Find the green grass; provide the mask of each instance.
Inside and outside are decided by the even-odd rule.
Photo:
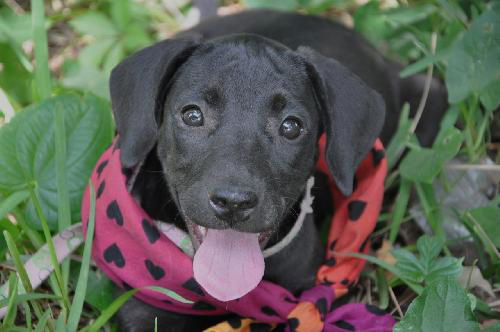
[[[71,2],[31,0],[31,4],[14,0],[0,3],[0,90],[8,99],[8,105],[0,105],[0,111],[12,107],[16,115],[10,124],[4,124],[5,118],[0,116],[0,258],[3,267],[0,271],[0,284],[5,285],[0,304],[7,311],[0,324],[0,330],[43,331],[109,331],[115,328],[111,318],[137,290],[131,290],[113,299],[114,285],[90,264],[91,241],[94,228],[95,193],[91,190],[91,210],[88,227],[88,241],[75,253],[81,259],[66,259],[61,265],[57,261],[52,236],[79,221],[79,207],[72,192],[81,192],[99,155],[110,142],[113,130],[107,85],[110,70],[127,55],[179,30],[193,7],[189,2],[171,13],[158,0],[134,1],[79,1]],[[390,248],[396,263],[383,256],[362,256],[372,264],[364,272],[355,295],[360,302],[374,304],[391,312],[399,319],[397,312],[410,313],[402,318],[397,331],[411,329],[429,331],[428,326],[439,326],[445,316],[447,326],[462,326],[464,331],[477,331],[480,325],[495,324],[488,332],[499,328],[499,301],[474,287],[478,281],[471,274],[465,275],[466,285],[460,285],[455,281],[463,272],[463,266],[478,266],[487,285],[500,292],[500,218],[498,190],[489,197],[489,202],[472,209],[461,210],[460,205],[452,206],[453,218],[471,233],[464,238],[452,238],[447,234],[445,220],[450,217],[444,202],[457,183],[446,178],[448,172],[459,169],[499,175],[500,142],[494,140],[493,119],[498,117],[500,98],[500,5],[493,6],[494,1],[470,0],[418,0],[394,1],[394,7],[380,6],[376,0],[362,5],[353,0],[281,0],[277,1],[247,0],[228,0],[224,4],[245,7],[273,7],[345,20],[388,56],[408,65],[399,73],[403,78],[420,72],[427,76],[427,89],[433,74],[441,78],[448,88],[450,105],[441,124],[440,132],[433,147],[421,147],[413,134],[427,101],[424,93],[416,117],[410,118],[408,105],[402,110],[397,133],[385,150],[391,170],[385,184],[388,198],[373,237],[375,247],[383,243]],[[47,244],[54,274],[41,286],[34,290],[22,264],[43,246]],[[71,135],[82,119],[82,112],[92,113],[94,123],[100,124],[78,140],[71,140]],[[473,262],[455,256],[457,244],[462,245],[467,239],[478,256]],[[414,210],[417,205],[435,236],[425,236],[416,225]],[[82,172],[76,175],[67,165],[69,154],[78,155],[76,164]],[[180,296],[166,289],[151,289],[181,300]],[[27,132],[41,132],[33,143],[26,138]],[[36,153],[43,144],[52,146],[42,155]],[[435,189],[435,184],[440,184],[447,194],[440,195]],[[57,195],[47,196],[47,188],[57,188]],[[29,160],[34,164],[22,165],[19,160]],[[452,159],[458,160],[458,165],[449,166]],[[494,164],[487,165],[484,158],[490,158]],[[34,159],[47,164],[35,165]]]

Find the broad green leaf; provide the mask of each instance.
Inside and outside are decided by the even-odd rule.
[[[446,83],[448,90],[450,103],[456,103],[464,99],[471,93],[480,93],[492,83],[500,78],[500,3],[494,3],[483,14],[473,21],[468,31],[456,43],[449,58],[448,65],[446,72]]]
[[[11,192],[25,189],[33,186],[41,202],[42,208],[52,229],[57,229],[57,198],[55,165],[54,118],[56,108],[63,108],[65,112],[66,142],[67,149],[66,164],[68,171],[68,187],[70,199],[72,221],[79,220],[81,197],[91,171],[100,155],[110,143],[112,138],[112,120],[108,103],[92,95],[81,97],[71,94],[67,94],[48,99],[39,104],[33,105],[17,115],[10,123],[0,129],[0,170],[0,190]],[[37,229],[41,227],[38,217],[30,200],[27,206],[28,222]]]
[[[436,258],[440,253],[443,248],[443,244],[441,240],[435,237],[431,237],[426,235],[420,237],[417,241],[417,248],[423,261],[429,262]]]
[[[404,158],[400,166],[400,171],[402,176],[407,179],[418,182],[422,182],[431,184],[436,176],[438,175],[444,163],[440,155],[435,151],[425,148],[423,148],[418,150],[414,149]]]
[[[480,99],[482,103],[486,108],[487,110],[492,111],[496,109],[500,104],[500,78],[491,83],[491,84],[484,88],[480,94]]]
[[[396,249],[391,251],[392,255],[397,259],[395,266],[400,272],[401,276],[405,279],[407,279],[417,283],[421,283],[424,279],[424,268],[421,263],[419,259],[412,253],[406,250],[400,249]]]
[[[463,259],[458,259],[454,257],[442,257],[430,262],[428,270],[425,277],[425,282],[430,283],[440,278],[447,277],[457,277],[461,273],[462,269],[462,263]]]
[[[412,149],[409,154],[405,157],[400,166],[400,171],[402,176],[410,180],[432,184],[435,178],[439,173],[446,162],[454,157],[458,152],[462,143],[463,135],[457,128],[449,128],[441,135],[442,140],[436,143],[432,149],[426,148]]]
[[[396,249],[391,252],[396,259],[395,267],[400,271],[400,275],[405,279],[419,283],[424,282],[429,283],[436,279],[451,276],[457,277],[460,273],[462,269],[462,260],[452,257],[438,257],[443,247],[443,242],[437,237],[432,237],[425,235],[420,237],[417,243],[417,248],[419,253],[418,258],[412,253],[404,249]]]
[[[113,23],[108,17],[103,14],[99,12],[91,12],[91,11],[82,15],[70,20],[70,24],[75,30],[81,34],[86,35],[90,35],[96,37],[108,37],[115,36],[119,33],[117,29]]]
[[[410,306],[404,317],[394,328],[394,332],[420,331],[424,332],[431,331],[447,331],[476,332],[480,331],[479,325],[475,319],[471,309],[471,303],[465,291],[454,278],[444,278],[435,281],[425,288],[422,294],[415,299]]]
[[[489,238],[494,243],[496,247],[500,248],[500,208],[494,205],[486,206],[487,207],[476,208],[468,211],[472,217],[479,223]]]

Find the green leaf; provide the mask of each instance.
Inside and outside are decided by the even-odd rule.
[[[12,45],[4,43],[0,43],[0,62],[2,65],[2,70],[0,70],[0,85],[6,92],[10,96],[11,96],[20,103],[24,104],[31,101],[31,83],[32,77],[30,72],[25,67],[21,61]]]
[[[455,278],[444,278],[435,281],[425,288],[422,294],[415,299],[410,306],[404,317],[394,328],[394,332],[421,331],[449,331],[472,332],[480,331],[479,325],[473,315],[470,301],[464,289],[458,283]]]
[[[44,313],[36,325],[34,332],[41,332],[46,330],[46,326],[48,322],[51,312],[50,306]]]
[[[435,178],[439,173],[446,162],[454,157],[458,152],[463,140],[463,135],[457,128],[449,128],[441,137],[442,139],[436,143],[432,149],[426,148],[412,149],[404,159],[400,166],[400,171],[402,176],[410,180],[432,184]]]
[[[119,1],[115,1],[111,2],[110,11],[113,21],[120,29],[124,29],[130,21],[131,17],[130,0],[123,0]]]
[[[102,63],[107,54],[113,46],[115,40],[111,38],[103,38],[94,41],[90,43],[83,48],[79,54],[78,60],[83,64],[92,66],[97,67],[101,66]]]
[[[486,108],[488,111],[492,111],[496,109],[500,104],[500,79],[494,81],[489,85],[484,88],[480,94],[480,99],[482,103]]]
[[[400,249],[395,249],[391,251],[391,252],[394,257],[397,261],[395,266],[400,272],[401,277],[405,279],[410,280],[413,282],[420,283],[424,280],[424,271],[425,267],[421,263],[419,259],[412,253],[406,250]]]
[[[84,91],[89,91],[101,97],[110,100],[108,85],[108,81],[109,75],[105,74],[104,71],[100,70],[95,66],[87,63],[79,63],[71,61],[67,61],[64,66],[64,78],[61,80],[64,86],[77,89]]]
[[[29,191],[18,191],[14,193],[5,198],[0,201],[0,218],[2,218],[8,213],[18,206],[19,204],[23,202],[28,198],[30,194]]]
[[[118,35],[118,30],[110,19],[102,13],[90,11],[71,20],[70,24],[75,30],[81,34],[86,35],[90,35],[96,37],[110,37]]]
[[[408,204],[410,196],[411,188],[411,182],[403,178],[401,178],[399,190],[397,195],[395,204],[391,216],[392,221],[390,225],[390,229],[389,242],[394,243],[399,232],[400,226],[403,220]]]
[[[114,283],[109,279],[100,271],[89,270],[89,275],[87,291],[85,301],[92,306],[102,312],[112,303],[115,298],[114,294],[115,294],[116,287]]]
[[[384,269],[390,272],[399,278],[409,286],[415,293],[420,294],[423,290],[422,286],[418,285],[415,281],[407,279],[403,273],[399,269],[392,265],[378,258],[372,256],[361,254],[357,254],[353,253],[351,254],[346,254],[346,256],[349,256],[363,259]]]
[[[17,311],[18,291],[18,284],[19,280],[15,273],[11,272],[9,276],[8,283],[8,290],[9,294],[7,299],[3,301],[1,307],[5,307],[7,305],[6,313],[3,319],[3,327],[8,329],[9,327],[13,325],[15,320]]]
[[[51,89],[52,83],[48,64],[49,58],[47,36],[47,29],[45,23],[45,9],[44,2],[35,0],[31,0],[32,20],[32,37],[34,41],[34,50],[36,66],[35,67],[35,94],[36,98],[41,99],[49,97],[51,95],[52,87]]]
[[[414,63],[410,64],[403,69],[400,73],[400,78],[405,78],[411,76],[420,72],[426,69],[429,65],[434,64],[447,58],[450,54],[450,50],[449,49],[443,50],[436,54],[430,54]]]
[[[56,295],[51,294],[39,293],[31,293],[27,294],[17,295],[15,302],[17,304],[28,301],[39,300],[56,300],[61,299],[61,297]],[[0,307],[3,307],[8,304],[9,299],[3,299],[5,300],[0,300]]]
[[[26,14],[19,15],[14,13],[8,8],[0,8],[0,42],[7,42],[11,40],[15,42],[19,46],[31,37],[31,19],[30,15]],[[7,29],[3,30],[2,26],[7,27]]]
[[[426,235],[420,237],[417,241],[417,249],[419,252],[422,260],[427,263],[438,257],[443,248],[443,244],[441,240],[435,237],[434,238]]]
[[[465,98],[472,92],[480,93],[484,90],[493,82],[500,79],[500,3],[495,3],[480,16],[473,21],[468,31],[456,43],[449,58],[448,65],[446,72],[446,85],[448,89],[450,103],[457,103]]]
[[[125,57],[125,52],[122,43],[117,43],[111,48],[106,57],[103,64],[103,70],[106,75],[110,74],[112,69]]]
[[[411,137],[410,129],[412,122],[409,117],[410,107],[408,103],[405,103],[402,108],[397,130],[390,142],[386,150],[386,152],[388,163],[388,168],[391,169],[396,163],[401,155],[401,154]]]
[[[397,261],[395,267],[400,271],[400,275],[405,279],[419,283],[424,282],[428,283],[439,278],[452,276],[457,277],[460,273],[462,269],[462,260],[452,257],[438,257],[443,248],[443,242],[437,237],[432,237],[425,235],[419,238],[417,242],[417,247],[419,254],[418,258],[412,253],[404,249],[396,249],[391,252]]]
[[[462,263],[463,259],[458,259],[454,257],[442,257],[431,262],[428,269],[425,278],[426,283],[430,283],[440,278],[447,277],[457,277],[461,273],[462,269]]]
[[[53,229],[57,229],[57,198],[55,166],[54,120],[56,109],[61,107],[65,112],[66,142],[67,150],[66,163],[72,220],[79,220],[82,193],[92,169],[100,155],[110,143],[112,139],[112,120],[108,105],[105,101],[90,95],[82,97],[71,94],[67,94],[48,99],[41,103],[33,106],[18,114],[11,122],[0,129],[0,166],[0,190],[11,192],[33,187],[41,202],[42,209],[47,218],[49,226]],[[33,205],[30,199],[27,206],[28,222],[34,227],[40,230],[41,226]]]
[[[194,302],[184,298],[175,292],[165,288],[154,286],[144,288],[153,291],[158,292],[178,301],[182,303],[191,304]]]
[[[495,245],[496,247],[500,248],[500,208],[494,205],[484,207],[472,209],[468,211],[472,217],[482,228],[491,240]]]
[[[300,4],[295,0],[282,0],[278,1],[258,0],[244,0],[244,3],[250,8],[266,8],[291,11],[298,8]]]
[[[151,44],[154,41],[150,37],[147,32],[147,26],[140,24],[136,22],[132,22],[124,28],[124,36],[125,34],[124,43],[124,47],[129,51],[135,51],[138,49],[143,48]]]

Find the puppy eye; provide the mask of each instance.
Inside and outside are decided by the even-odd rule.
[[[185,107],[183,111],[182,112],[182,119],[185,124],[189,126],[191,126],[198,127],[203,125],[204,123],[203,113],[201,111],[198,106],[192,105]]]
[[[297,119],[292,117],[287,117],[283,122],[280,127],[279,131],[280,135],[281,135],[288,139],[295,139],[302,133],[303,129],[301,122]]]

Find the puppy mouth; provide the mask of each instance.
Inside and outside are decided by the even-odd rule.
[[[195,252],[200,247],[203,241],[207,237],[207,233],[210,228],[205,227],[197,224],[185,217],[185,221]],[[272,230],[267,231],[258,233],[258,239],[261,250],[263,250],[267,244],[272,234]]]

